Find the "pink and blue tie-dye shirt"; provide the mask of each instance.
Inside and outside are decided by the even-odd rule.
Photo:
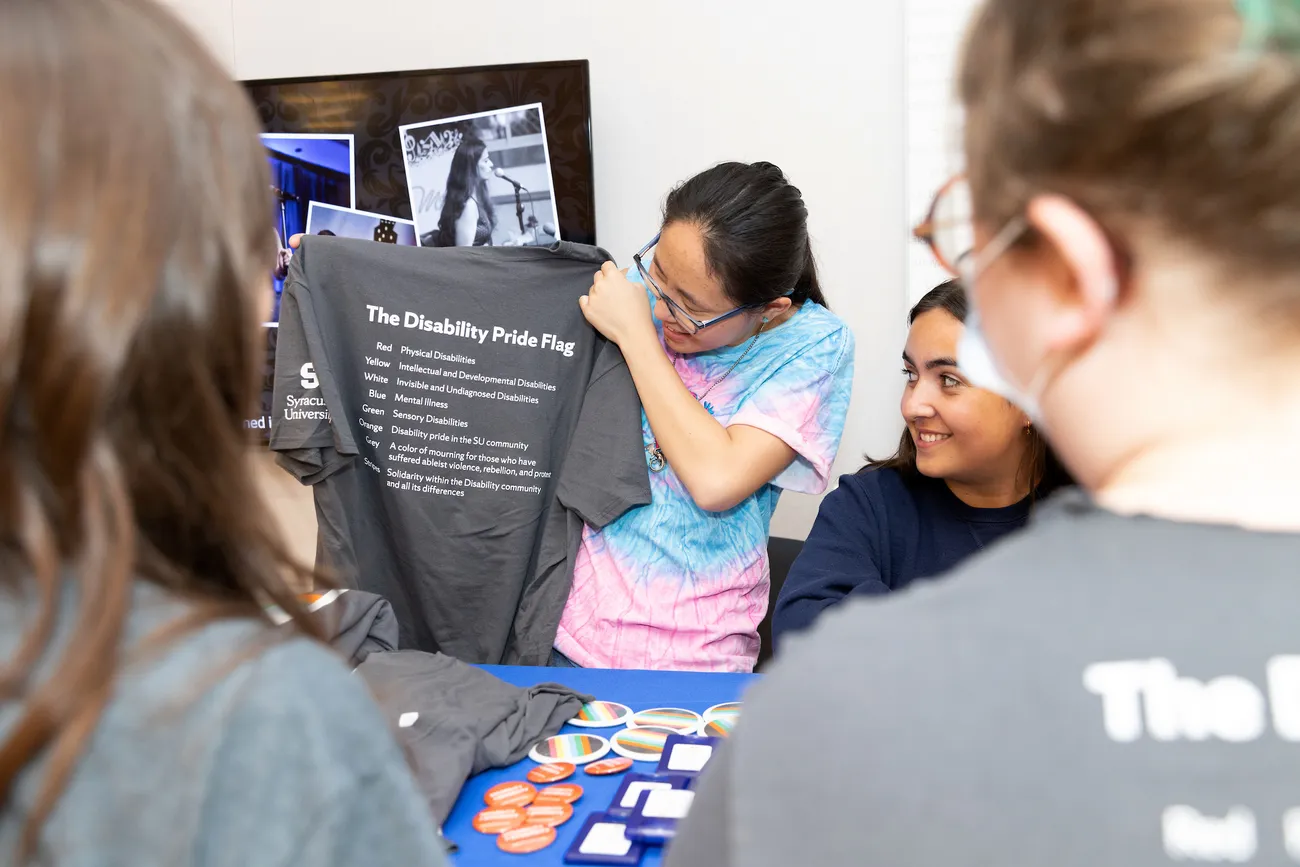
[[[760,647],[757,629],[767,610],[769,591],[767,548],[770,520],[782,489],[814,494],[825,490],[841,436],[851,390],[854,344],[848,327],[822,306],[807,301],[787,322],[764,334],[743,361],[708,396],[704,406],[724,425],[746,425],[767,431],[787,443],[798,454],[794,462],[744,502],[721,514],[700,510],[669,464],[660,472],[650,472],[652,503],[633,509],[600,531],[585,527],[570,592],[554,646],[583,667],[725,671],[752,671]],[[694,356],[670,357],[687,388],[699,396],[746,350],[744,344]],[[643,412],[642,423],[646,445],[654,438]],[[628,278],[640,282],[634,270]]]

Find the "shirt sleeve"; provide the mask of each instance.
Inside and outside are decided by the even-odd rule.
[[[853,337],[847,327],[841,327],[791,359],[747,397],[737,413],[728,422],[729,426],[744,425],[765,431],[781,439],[796,452],[796,459],[772,480],[776,487],[801,493],[818,494],[825,490],[842,435],[852,386],[854,347]]]
[[[811,625],[825,609],[839,602],[851,593],[866,595],[887,593],[890,589],[882,574],[876,529],[879,525],[870,496],[852,476],[845,476],[838,488],[823,500],[816,520],[780,591],[774,612],[772,627],[773,640],[779,646],[785,634],[804,629]]]
[[[598,529],[613,521],[632,507],[649,503],[651,495],[641,427],[641,406],[631,374],[617,346],[602,339],[558,485],[557,495],[565,508],[578,514],[586,524]]]
[[[278,455],[276,462],[305,484],[314,484],[350,463],[357,452],[346,425],[336,425],[334,412],[338,407],[328,359],[319,332],[306,275],[307,245],[305,239],[303,247],[293,258],[281,300],[275,367],[270,446]]]

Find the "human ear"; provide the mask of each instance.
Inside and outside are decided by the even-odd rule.
[[[763,315],[770,320],[774,320],[779,317],[792,306],[792,300],[788,297],[782,297],[770,302],[762,308]]]
[[[1053,298],[1043,337],[1050,350],[1078,350],[1092,342],[1118,303],[1118,264],[1113,246],[1102,228],[1089,214],[1067,197],[1056,195],[1044,195],[1033,198],[1026,209],[1027,220],[1061,268],[1065,279],[1053,282],[1059,287]]]

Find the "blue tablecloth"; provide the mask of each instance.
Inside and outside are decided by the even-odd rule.
[[[563,684],[602,700],[621,702],[636,711],[657,707],[679,707],[703,712],[712,705],[740,699],[745,688],[758,676],[754,675],[492,666],[482,668],[514,685],[525,687],[549,681]],[[588,815],[609,806],[624,775],[598,777],[585,774],[581,768],[569,781],[584,786],[584,797],[574,805],[574,817],[557,829],[557,841],[543,851],[526,856],[506,854],[496,847],[496,838],[473,831],[471,823],[475,814],[484,808],[483,794],[492,786],[505,781],[525,780],[527,772],[537,764],[527,758],[512,768],[490,771],[471,779],[466,785],[455,808],[444,827],[444,835],[461,847],[452,862],[463,867],[489,867],[493,865],[561,865],[565,854]],[[641,864],[661,865],[660,849],[653,846]],[[605,735],[618,729],[583,729],[567,726],[564,731]],[[629,772],[653,773],[656,764],[637,762]]]

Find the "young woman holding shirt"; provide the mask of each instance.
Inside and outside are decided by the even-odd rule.
[[[789,648],[747,700],[741,725],[698,782],[692,811],[667,858],[669,865],[994,864],[1161,867],[1177,862],[1282,864],[1300,845],[1295,772],[1300,723],[1300,455],[1300,75],[1300,4],[1214,0],[985,0],[967,38],[959,76],[968,184],[959,212],[972,216],[934,238],[943,259],[961,266],[979,321],[968,321],[957,359],[971,380],[1012,396],[1034,418],[1087,494],[1055,496],[1023,531],[961,564],[951,580],[917,583],[903,593],[845,604]]]
[[[962,286],[954,279],[928,292],[909,312],[909,335],[901,358],[906,382],[900,407],[906,428],[894,457],[872,462],[859,473],[842,477],[838,488],[824,499],[816,522],[781,591],[772,623],[775,640],[809,626],[822,611],[849,596],[878,595],[901,589],[915,579],[938,575],[1001,537],[1024,526],[1033,504],[1066,481],[1065,474],[1026,415],[1002,397],[971,385],[957,363],[957,350],[969,306]]]
[[[653,502],[630,511],[603,530],[584,531],[571,591],[556,638],[555,663],[592,667],[751,671],[759,650],[757,628],[767,609],[769,588],[766,547],[771,516],[782,489],[816,494],[825,488],[842,430],[852,379],[853,339],[846,325],[828,311],[818,283],[802,197],[775,165],[727,163],[701,173],[668,194],[661,231],[640,252],[625,274],[607,262],[582,304],[588,321],[622,349],[644,407],[643,432]]]

